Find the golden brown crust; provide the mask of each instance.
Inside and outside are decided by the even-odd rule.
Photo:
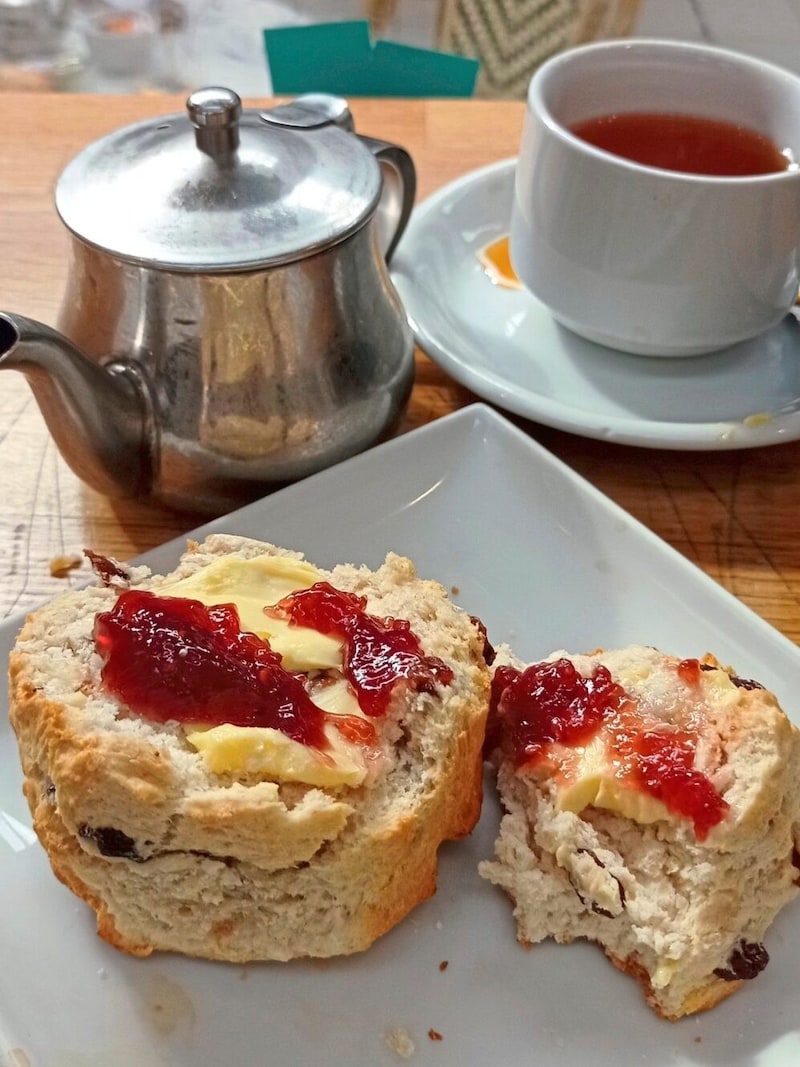
[[[673,1012],[667,1012],[663,1007],[653,989],[647,970],[632,958],[621,959],[604,948],[605,955],[615,967],[635,980],[641,987],[647,1002],[656,1014],[667,1021],[676,1021],[684,1016],[709,1010],[737,991],[744,982],[740,980],[729,981],[716,979],[704,986],[695,990],[685,998],[679,1009]]]
[[[46,801],[41,782],[29,777],[25,789],[33,811],[35,829],[48,854],[56,877],[96,912],[98,934],[115,947],[136,956],[147,956],[155,949],[173,950],[206,958],[238,962],[261,958],[257,939],[264,924],[275,926],[272,958],[286,959],[298,956],[325,956],[362,951],[436,891],[437,849],[441,841],[470,832],[480,809],[480,788],[457,797],[456,791],[442,792],[415,817],[387,820],[349,847],[328,869],[315,872],[311,866],[295,871],[267,872],[245,864],[231,864],[228,870],[236,872],[238,879],[205,912],[170,910],[170,924],[157,944],[131,936],[136,914],[123,910],[114,914],[106,902],[130,899],[138,907],[153,885],[148,883],[148,867],[154,867],[165,885],[163,857],[139,865],[86,853],[60,820],[56,806]],[[334,920],[322,935],[316,928],[308,939],[301,929],[289,930],[293,913],[280,904],[281,897],[288,889],[299,899],[319,892],[321,881],[330,892],[327,911]],[[210,857],[199,863],[189,856],[174,855],[168,873],[182,888],[192,879],[203,875],[203,866],[225,866],[224,861]],[[359,914],[349,914],[354,899],[345,893],[352,884],[359,884]],[[278,899],[278,906],[271,906],[270,893]]]

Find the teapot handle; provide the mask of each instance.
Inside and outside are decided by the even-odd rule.
[[[413,207],[416,191],[416,172],[412,158],[406,150],[394,144],[363,135],[355,135],[374,155],[381,169],[383,180],[383,189],[376,213],[376,222],[380,248],[388,264],[405,229]]]

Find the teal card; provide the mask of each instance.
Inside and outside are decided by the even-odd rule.
[[[367,20],[359,20],[264,30],[264,39],[274,93],[283,95],[310,92],[326,92],[344,96],[401,97],[468,97],[473,94],[479,68],[477,60],[380,40],[373,44]]]

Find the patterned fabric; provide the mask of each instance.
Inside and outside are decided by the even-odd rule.
[[[485,97],[521,98],[525,96],[531,73],[545,60],[563,49],[593,40],[624,36],[632,31],[640,0],[442,0],[438,46],[442,50],[479,59],[481,67],[476,94]]]

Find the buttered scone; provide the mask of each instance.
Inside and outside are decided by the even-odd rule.
[[[10,659],[11,719],[18,738],[34,825],[56,875],[96,911],[99,934],[120,949],[141,956],[158,949],[229,961],[337,955],[363,950],[435,889],[437,848],[443,840],[468,834],[478,818],[481,800],[481,749],[488,706],[489,678],[480,626],[452,604],[440,584],[418,578],[410,561],[392,554],[376,572],[346,564],[323,572],[295,553],[252,540],[216,535],[189,549],[172,575],[158,576],[95,556],[98,585],[63,595],[28,618]]]
[[[796,846],[800,825],[800,736],[769,691],[722,668],[712,657],[680,660],[644,646],[587,655],[555,654],[545,662],[524,666],[503,648],[495,660],[488,744],[505,810],[493,861],[481,864],[481,874],[504,889],[514,901],[519,941],[529,945],[549,937],[564,943],[584,937],[597,943],[616,966],[637,978],[655,1012],[671,1020],[713,1006],[767,966],[764,933],[779,910],[797,894],[800,862]]]

